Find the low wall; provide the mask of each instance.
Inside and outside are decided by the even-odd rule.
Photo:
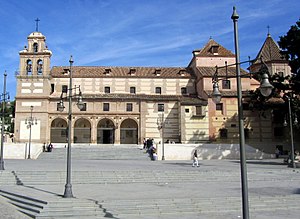
[[[197,149],[198,155],[198,159],[202,160],[207,159],[240,159],[240,149],[239,144],[172,144],[164,143],[164,156],[166,160],[191,160],[195,149]],[[261,151],[248,145],[245,145],[246,157],[248,159],[268,159],[276,157],[274,154],[268,154]],[[163,154],[162,145],[158,143],[157,147],[157,151],[158,159],[161,160]]]
[[[29,150],[29,145],[26,143],[4,143],[3,148],[3,155],[4,159],[26,159],[28,158]],[[30,158],[32,159],[36,159],[43,150],[43,145],[41,144],[31,144],[30,147]]]

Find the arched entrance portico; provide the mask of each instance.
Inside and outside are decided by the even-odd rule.
[[[90,122],[87,119],[81,118],[77,120],[74,125],[74,137],[73,139],[74,143],[91,143],[91,126]]]
[[[135,120],[131,119],[125,119],[121,124],[120,129],[120,133],[121,137],[120,142],[122,144],[137,144],[138,142],[138,126]]]
[[[114,144],[115,136],[115,126],[113,122],[109,119],[106,119],[106,118],[99,121],[97,127],[97,144]]]
[[[51,124],[51,128],[50,141],[54,143],[66,143],[67,141],[67,123],[64,119],[58,118],[57,118],[53,120]]]

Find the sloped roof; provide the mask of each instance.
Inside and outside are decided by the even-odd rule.
[[[216,71],[216,67],[197,67],[198,72],[204,77],[213,77],[215,75]],[[223,77],[227,77],[225,76],[232,77],[236,77],[236,68],[234,67],[228,67],[227,70],[227,74],[226,72],[226,68],[219,68],[218,71],[218,76]],[[240,71],[242,76],[243,75],[249,75],[249,73],[241,68]]]
[[[283,61],[284,59],[284,58],[280,53],[280,48],[270,35],[269,33],[264,43],[256,57],[254,63],[252,64],[260,63],[260,60],[261,56],[264,62],[273,61]]]
[[[75,78],[117,78],[115,77],[126,78],[128,77],[133,78],[190,78],[194,76],[192,69],[183,67],[115,67],[93,66],[73,66],[72,69],[72,76]],[[69,77],[68,73],[69,66],[54,66],[51,70],[51,76],[57,78],[65,78]],[[129,74],[131,69],[135,70],[133,74]],[[159,70],[159,74],[157,74],[156,70]],[[106,71],[109,70],[109,73]]]
[[[201,49],[197,50],[194,51],[194,54],[196,51],[196,55],[202,57],[213,57],[217,56],[224,57],[235,57],[235,56],[232,52],[221,45],[217,43],[217,42],[212,39],[210,39],[206,45]],[[218,52],[217,54],[212,52],[212,47],[218,47]]]

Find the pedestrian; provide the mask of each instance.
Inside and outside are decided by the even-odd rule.
[[[47,148],[48,153],[49,152],[52,152],[53,146],[51,142],[50,142]]]
[[[198,168],[199,166],[198,159],[197,150],[195,149],[193,156],[193,162],[192,166],[195,167],[195,164]]]
[[[146,149],[147,143],[146,137],[145,139],[144,137],[143,144],[143,149]]]

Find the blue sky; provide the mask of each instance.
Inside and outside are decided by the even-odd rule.
[[[239,30],[239,42],[241,53],[241,61],[246,60],[248,56],[255,58],[267,35],[269,24],[271,36],[276,41],[289,30],[290,26],[295,24],[300,17],[300,0],[269,0],[263,1],[213,0],[103,0],[23,0],[0,0],[0,18],[1,22],[0,43],[0,92],[3,92],[3,74],[6,69],[8,74],[7,81],[7,87],[13,101],[15,96],[16,85],[15,72],[19,67],[19,57],[18,53],[27,43],[27,36],[35,30],[35,19],[40,18],[39,31],[46,35],[48,48],[52,51],[51,66],[69,65],[68,60],[72,53],[74,60],[74,65],[105,66],[187,66],[192,57],[192,51],[203,47],[211,37],[229,50],[234,51],[232,13],[232,7],[236,6],[240,17],[238,22]]]

